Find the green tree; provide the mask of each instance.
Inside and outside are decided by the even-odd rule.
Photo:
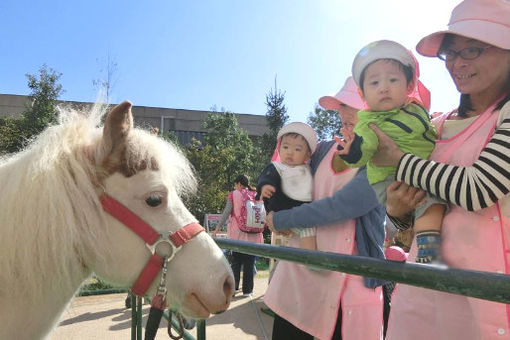
[[[164,139],[173,143],[178,146],[182,148],[182,145],[179,144],[178,136],[177,135],[174,131],[169,130],[169,131],[163,133],[159,132],[159,135]]]
[[[26,135],[22,128],[21,118],[6,117],[2,117],[0,120],[0,154],[6,154],[16,152],[20,150],[23,146],[24,141],[27,139]]]
[[[201,221],[205,213],[220,213],[224,207],[226,197],[229,191],[233,189],[233,180],[239,174],[250,174],[253,170],[252,154],[253,150],[253,144],[247,133],[239,127],[236,116],[230,112],[210,112],[204,124],[204,128],[208,130],[203,143],[196,140],[186,149],[186,155],[194,167],[199,181],[199,191],[196,196],[189,198],[186,202],[191,212]]]
[[[261,152],[265,157],[266,164],[270,159],[276,145],[276,139],[278,132],[286,123],[289,117],[287,114],[287,109],[284,103],[285,93],[277,88],[276,79],[275,80],[275,88],[270,90],[270,92],[266,95],[266,99],[265,103],[267,108],[266,117],[269,130],[269,133],[264,134],[262,138],[261,148]]]
[[[56,123],[58,114],[56,107],[58,98],[63,92],[62,87],[58,82],[62,74],[44,65],[39,70],[39,75],[35,75],[27,74],[28,82],[28,86],[31,91],[30,95],[31,103],[22,114],[20,118],[9,117],[0,119],[0,153],[9,153],[16,152],[23,148],[27,142],[29,140],[44,130],[49,125]]]
[[[249,172],[253,165],[252,158],[253,144],[246,131],[240,128],[235,114],[226,111],[221,113],[215,112],[210,113],[204,123],[204,127],[208,131],[204,139],[206,145],[211,145],[212,151],[222,154],[229,154],[230,156],[226,158],[225,170],[224,174],[217,174],[218,178],[225,179],[225,189],[230,189],[236,176],[241,173],[245,174]]]
[[[338,114],[338,111],[334,110],[325,110],[320,107],[316,105],[313,113],[310,113],[307,119],[307,123],[314,128],[320,141],[324,141],[331,140],[334,135],[338,135],[342,124]]]
[[[274,144],[272,147],[273,148],[270,152],[270,154],[264,150],[263,145],[263,141],[264,143],[263,137],[255,137],[252,139],[253,147],[252,157],[253,167],[246,173],[249,177],[254,185],[256,184],[261,173],[263,169],[267,164],[269,162],[274,150]]]
[[[217,213],[221,212],[225,204],[225,200],[229,190],[233,186],[231,185],[229,189],[225,189],[226,184],[224,179],[217,174],[226,174],[226,164],[232,160],[232,155],[228,152],[232,150],[221,150],[218,152],[210,145],[202,145],[199,140],[195,140],[187,149],[186,153],[187,157],[193,165],[197,174],[198,182],[198,191],[195,196],[187,198],[185,203],[189,210],[202,222],[205,213]]]
[[[44,65],[40,68],[38,77],[35,75],[27,74],[28,82],[28,86],[31,90],[31,94],[28,96],[32,99],[32,104],[23,114],[23,119],[25,122],[25,127],[34,135],[39,133],[47,127],[48,125],[56,123],[58,114],[56,109],[58,97],[63,93],[62,87],[58,82],[62,74],[57,72],[53,69]]]

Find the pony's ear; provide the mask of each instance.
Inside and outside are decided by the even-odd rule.
[[[124,143],[129,132],[129,131],[133,126],[133,119],[131,111],[132,104],[128,101],[124,101],[112,109],[107,116],[104,124],[102,141],[103,151],[105,155],[110,155]]]

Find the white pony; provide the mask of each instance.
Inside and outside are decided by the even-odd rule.
[[[233,292],[233,279],[230,268],[221,251],[214,242],[201,228],[179,198],[194,188],[195,182],[189,163],[175,147],[144,131],[134,128],[130,102],[123,102],[109,112],[102,129],[98,127],[102,113],[96,106],[88,116],[72,111],[61,113],[60,124],[46,129],[25,151],[0,161],[0,335],[0,339],[32,340],[46,338],[82,282],[93,272],[109,281],[129,287],[135,282],[151,257],[146,242],[103,208],[101,199],[106,195],[127,208],[154,229],[157,234],[167,235],[186,225],[193,225],[195,231],[186,244],[182,245],[168,264],[166,301],[185,315],[195,318],[204,318],[227,309]],[[161,273],[147,283],[147,296],[155,295]]]

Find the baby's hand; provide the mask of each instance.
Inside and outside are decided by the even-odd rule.
[[[354,140],[355,136],[354,132],[351,126],[346,128],[345,127],[340,129],[340,131],[343,137],[343,139],[337,136],[334,136],[335,141],[337,142],[342,149],[337,149],[335,153],[339,155],[348,155],[350,150],[351,145]]]
[[[267,198],[273,197],[272,196],[276,190],[274,186],[270,185],[264,185],[261,190],[261,194],[260,198],[262,199]]]

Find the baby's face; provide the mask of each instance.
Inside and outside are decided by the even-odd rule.
[[[405,104],[411,85],[407,83],[406,77],[402,69],[396,61],[382,59],[374,62],[365,69],[365,75],[363,85],[363,92],[364,98],[371,111],[387,111],[402,107]]]
[[[309,149],[308,144],[305,139],[301,136],[296,136],[284,135],[281,140],[279,150],[280,159],[282,163],[288,165],[292,166],[301,165],[305,163],[310,157],[310,153]]]

